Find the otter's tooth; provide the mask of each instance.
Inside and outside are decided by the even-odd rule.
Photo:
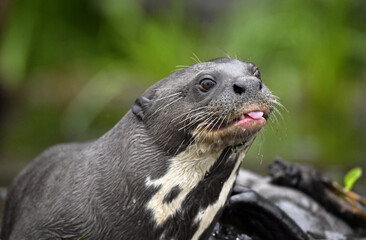
[[[240,119],[244,119],[245,118],[243,114],[242,116],[241,114]]]

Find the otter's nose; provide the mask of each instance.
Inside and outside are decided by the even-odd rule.
[[[262,84],[261,80],[255,77],[242,77],[237,79],[233,85],[233,89],[235,93],[240,95],[243,94],[247,92],[255,93],[261,90],[262,88]]]

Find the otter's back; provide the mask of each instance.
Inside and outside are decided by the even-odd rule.
[[[52,219],[59,222],[61,218],[65,218],[64,214],[68,214],[68,205],[72,206],[72,200],[68,203],[58,201],[59,197],[68,195],[74,199],[78,199],[82,202],[82,199],[77,197],[81,193],[73,192],[72,186],[82,177],[78,176],[77,172],[85,171],[86,166],[83,160],[85,157],[83,151],[88,145],[87,143],[82,144],[76,143],[71,144],[62,144],[54,146],[48,149],[41,154],[22,171],[15,179],[9,189],[5,202],[1,240],[12,239],[24,239],[27,235],[34,237],[33,233],[45,220],[51,216],[53,211],[64,209],[64,212],[59,212],[56,216],[58,215],[60,219]],[[59,208],[60,203],[64,206]],[[70,174],[70,172],[75,172],[75,174]]]

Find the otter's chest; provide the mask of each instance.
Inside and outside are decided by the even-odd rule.
[[[160,239],[204,239],[209,235],[221,212],[228,198],[236,178],[237,171],[240,165],[243,156],[239,156],[233,152],[231,148],[227,148],[222,151],[212,154],[198,154],[189,149],[173,158],[166,174],[160,178],[152,180],[147,178],[146,185],[158,188],[158,190],[149,200],[146,205],[146,209],[151,212],[152,217],[155,224],[155,229],[159,231]]]

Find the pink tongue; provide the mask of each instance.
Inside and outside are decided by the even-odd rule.
[[[256,112],[251,112],[247,113],[248,116],[254,119],[258,119],[262,118],[262,117],[264,113],[261,111],[254,111]]]

